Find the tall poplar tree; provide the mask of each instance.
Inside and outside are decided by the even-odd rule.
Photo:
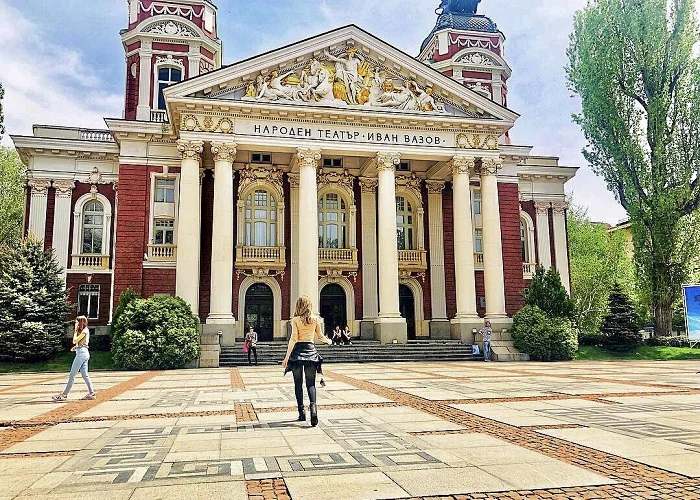
[[[0,83],[0,141],[1,141],[3,137],[5,132],[4,119],[3,105],[2,103],[5,93],[4,89],[1,82]]]
[[[686,246],[693,241],[686,236],[695,230],[695,214],[700,204],[700,67],[694,47],[700,40],[694,13],[694,0],[591,0],[588,6],[577,13],[568,51],[569,64],[567,68],[570,88],[582,98],[582,112],[573,118],[581,127],[588,142],[583,154],[598,175],[602,176],[628,213],[633,227],[636,265],[653,308],[656,335],[667,335],[671,332],[673,304],[680,298],[681,286],[688,277],[695,249]]]

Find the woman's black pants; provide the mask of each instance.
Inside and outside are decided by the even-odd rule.
[[[251,354],[253,354],[255,359],[255,363],[257,366],[258,362],[257,349],[256,347],[249,347],[247,354],[248,362],[250,366],[251,364]]]
[[[316,389],[315,384],[316,366],[311,364],[302,366],[296,365],[292,369],[295,387],[295,395],[298,407],[300,409],[304,408],[303,395],[303,378],[305,377],[306,381],[306,385],[310,403],[315,405],[316,401]]]

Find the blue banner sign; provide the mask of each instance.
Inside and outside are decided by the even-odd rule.
[[[683,287],[683,292],[688,336],[691,341],[700,341],[700,285],[689,285]]]

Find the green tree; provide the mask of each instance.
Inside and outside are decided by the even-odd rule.
[[[608,307],[609,311],[605,319],[601,329],[607,341],[607,345],[612,349],[619,351],[630,350],[640,345],[642,341],[642,336],[639,332],[639,328],[638,319],[632,303],[628,296],[623,292],[619,284],[615,284],[608,299]]]
[[[527,306],[535,306],[551,317],[572,319],[574,316],[574,305],[562,283],[558,271],[553,267],[546,271],[540,266],[538,266],[531,282],[527,289],[522,292]]]
[[[0,252],[0,359],[25,361],[30,360],[45,359],[56,353],[61,348],[61,339],[65,334],[66,319],[69,309],[60,268],[52,252],[44,250],[43,242],[32,240],[26,240],[6,246]]]
[[[693,49],[700,37],[694,17],[694,0],[592,0],[576,16],[568,50],[569,63],[567,70],[571,89],[581,97],[583,111],[573,118],[581,127],[588,142],[584,155],[598,175],[602,176],[630,216],[634,238],[636,267],[653,308],[656,335],[670,335],[673,306],[680,297],[681,285],[688,276],[693,256],[681,245],[700,201],[700,65]]]
[[[591,223],[585,210],[579,207],[572,206],[568,212],[567,226],[569,239],[572,298],[575,308],[575,322],[581,333],[592,334],[599,332],[604,317],[608,309],[608,298],[615,283],[619,283],[627,294],[637,300],[638,294],[634,265],[627,253],[625,234],[621,231],[609,233],[605,225]],[[645,306],[640,304],[640,308]]]
[[[5,94],[5,91],[3,87],[1,81],[0,84],[0,141],[1,141],[5,133],[4,118],[3,106],[2,102]]]
[[[25,204],[25,192],[24,185],[26,174],[26,170],[18,155],[14,150],[0,146],[0,242],[9,242],[21,238],[23,224]]]

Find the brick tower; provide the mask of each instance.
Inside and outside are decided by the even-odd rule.
[[[128,28],[120,32],[126,55],[126,84],[124,118],[128,120],[153,121],[165,121],[166,116],[162,90],[171,85],[221,67],[222,45],[217,35],[217,9],[211,0],[128,0]]]

